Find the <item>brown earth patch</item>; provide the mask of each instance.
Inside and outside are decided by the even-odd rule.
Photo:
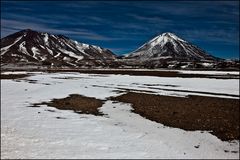
[[[72,94],[68,96],[68,97],[60,99],[54,99],[49,102],[36,103],[31,106],[32,107],[38,107],[41,105],[45,105],[59,109],[64,110],[72,110],[77,113],[82,114],[88,114],[99,115],[103,115],[98,109],[103,105],[103,101],[95,98],[82,96],[81,95],[73,94]]]
[[[112,97],[109,99],[116,101],[128,103],[131,103],[134,110],[132,111],[146,118],[163,124],[167,126],[180,128],[186,130],[194,131],[195,130],[204,130],[211,131],[210,133],[216,136],[222,140],[231,140],[240,139],[239,132],[239,99],[232,99],[209,97],[199,96],[177,97],[155,95],[140,93],[128,92],[127,94],[121,95],[117,97]]]
[[[0,79],[16,79],[28,77],[30,75],[24,74],[1,74]]]

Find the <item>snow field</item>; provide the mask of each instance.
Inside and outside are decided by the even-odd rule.
[[[111,96],[116,96],[123,93],[117,93],[118,88],[127,88],[143,90],[150,90],[162,95],[176,94],[175,92],[165,91],[154,89],[145,88],[147,84],[155,88],[175,88],[196,91],[206,91],[214,93],[223,93],[239,95],[239,83],[237,79],[222,80],[220,79],[195,78],[174,78],[139,76],[117,75],[103,75],[71,73],[35,73],[26,80],[37,80],[37,83],[30,83],[24,79],[19,82],[12,80],[1,80],[1,152],[2,158],[201,158],[225,158],[227,159],[239,157],[239,153],[231,153],[239,150],[239,141],[228,142],[224,142],[206,131],[202,133],[199,131],[185,131],[181,129],[167,127],[155,122],[146,119],[130,111],[132,107],[128,104],[120,103],[114,103],[111,101],[106,101],[100,109],[106,116],[97,116],[82,114],[77,114],[72,111],[60,110],[51,107],[43,106],[38,108],[28,107],[31,103],[36,103],[44,101],[48,101],[54,98],[63,98],[71,94],[79,94],[104,100]],[[186,93],[177,92],[180,96],[184,96]],[[177,85],[174,87],[163,85]],[[197,144],[200,148],[194,148]],[[58,120],[56,117],[62,117]],[[226,153],[224,150],[230,150]],[[159,84],[162,86],[155,86]]]

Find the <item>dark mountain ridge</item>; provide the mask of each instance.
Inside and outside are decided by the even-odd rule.
[[[82,43],[72,40],[67,37],[63,35],[55,35],[47,33],[39,32],[28,29],[15,33],[10,35],[6,37],[1,39],[1,62],[4,63],[30,62],[48,62],[54,65],[58,64],[59,66],[63,65],[72,66],[78,66],[82,64],[91,63],[105,63],[105,61],[113,61],[116,57],[111,51],[98,46]]]

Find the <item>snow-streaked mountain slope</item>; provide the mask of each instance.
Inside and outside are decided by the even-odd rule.
[[[4,63],[14,62],[13,63],[24,61],[29,62],[36,62],[47,61],[51,63],[75,65],[78,65],[82,61],[87,60],[91,61],[98,60],[98,61],[111,60],[115,59],[115,55],[109,50],[96,46],[77,42],[66,37],[62,35],[56,35],[34,31],[29,29],[27,29],[10,35],[6,37],[1,39],[1,61]]]
[[[125,58],[134,59],[146,60],[153,59],[165,59],[184,60],[215,60],[219,59],[215,57],[208,54],[204,51],[203,50],[180,38],[174,34],[172,33],[166,32],[154,38],[146,43],[136,50],[126,55]]]

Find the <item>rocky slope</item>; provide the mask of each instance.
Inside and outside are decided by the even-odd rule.
[[[1,39],[1,63],[14,63],[23,62],[21,63],[27,62],[25,63],[33,62],[59,66],[73,66],[92,65],[90,66],[106,65],[115,59],[116,57],[110,50],[106,49],[96,46],[77,42],[62,35],[56,35],[34,31],[29,29],[27,29],[10,35],[6,37]]]
[[[125,56],[126,59],[132,59],[144,61],[155,60],[163,60],[194,61],[208,60],[213,61],[217,60],[219,59],[207,53],[201,49],[186,41],[176,36],[175,34],[166,32],[154,38],[146,43],[136,50],[130,53]]]

